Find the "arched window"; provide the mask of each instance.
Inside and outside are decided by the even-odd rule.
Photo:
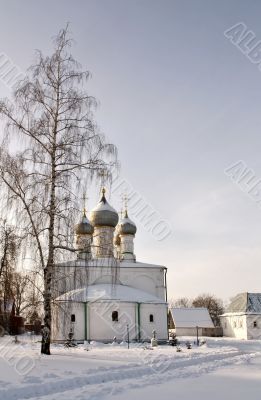
[[[257,328],[257,321],[254,321],[253,323],[253,327],[256,328]]]
[[[75,314],[72,314],[71,317],[71,322],[75,322]]]
[[[150,314],[149,319],[150,322],[154,322],[154,318],[153,314]]]
[[[113,311],[112,314],[112,321],[113,321],[117,322],[118,320],[118,311]]]

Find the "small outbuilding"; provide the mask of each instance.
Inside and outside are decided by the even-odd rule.
[[[216,331],[213,323],[210,316],[207,308],[171,308],[169,314],[169,329],[174,330],[177,336],[196,336],[197,334],[200,336],[216,336]]]
[[[261,293],[249,293],[245,292],[239,294],[233,298],[225,313],[220,317],[224,336],[233,337],[241,339],[261,339]]]

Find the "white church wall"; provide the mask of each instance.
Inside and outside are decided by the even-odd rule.
[[[84,303],[70,303],[69,308],[67,303],[59,304],[59,306],[54,306],[53,314],[54,318],[53,329],[53,341],[59,341],[66,340],[71,329],[74,333],[74,339],[78,341],[89,340],[105,341],[111,342],[115,336],[118,341],[127,341],[127,323],[129,326],[129,334],[130,340],[138,340],[138,307],[137,303],[118,302],[108,302],[104,301],[100,302],[87,303],[86,311]],[[158,340],[167,340],[168,336],[167,321],[167,306],[163,304],[140,304],[140,340],[151,340],[153,330],[156,330]],[[112,311],[118,311],[118,321],[112,321]],[[75,322],[71,322],[71,315],[75,315]],[[150,315],[153,315],[153,321],[150,323]],[[85,315],[87,319],[85,324]]]
[[[55,285],[56,297],[66,292],[76,289],[99,283],[121,283],[118,276],[119,274],[116,267],[110,266],[106,265],[102,266],[92,266],[88,267],[84,266],[66,266],[56,267],[56,274]]]
[[[79,340],[80,341],[85,339],[85,315],[84,304],[80,303],[74,303],[74,305],[72,308],[71,315],[74,314],[75,316],[75,323],[73,324],[73,328],[74,336],[75,340]]]
[[[164,276],[164,270],[155,268],[142,268],[138,267],[132,271],[129,275],[128,283],[125,283],[132,287],[136,288],[151,294],[161,299],[165,299]],[[124,284],[124,279],[122,279],[122,280]]]
[[[87,340],[108,341],[112,341],[114,336],[119,341],[127,339],[127,323],[129,326],[130,340],[137,340],[139,336],[138,333],[138,307],[136,303],[101,301],[95,301],[87,304],[87,308],[84,303],[70,303],[70,308],[66,310],[66,313],[60,310],[59,312],[54,311],[56,325],[53,329],[53,338],[56,340],[67,340],[70,329],[74,329],[74,338],[79,341]],[[56,288],[57,296],[75,289],[89,286],[93,284],[110,283],[116,283],[126,285],[146,292],[159,298],[165,301],[165,294],[164,279],[165,271],[163,267],[150,264],[124,262],[117,266],[116,263],[109,259],[97,260],[101,264],[96,266],[94,261],[79,260],[75,263],[69,263],[56,267]],[[167,306],[164,304],[147,304],[141,303],[140,308],[140,324],[141,340],[152,338],[152,331],[156,330],[158,339],[164,340],[168,340],[167,317]],[[118,311],[118,321],[112,321],[112,311]],[[71,315],[75,314],[75,323],[71,323]],[[150,322],[150,314],[153,314],[153,322]]]
[[[136,322],[135,303],[111,302],[95,302],[89,305],[89,314],[88,312],[89,320],[89,340],[112,341],[114,337],[121,341],[127,339],[127,324],[129,325],[130,335],[130,340],[134,340],[137,334],[136,329]],[[112,321],[112,312],[117,310],[118,314],[118,321]]]
[[[161,267],[150,266],[150,264],[146,264],[146,267],[141,267],[141,264],[137,263],[128,263],[129,267],[117,267],[112,265],[108,265],[108,261],[104,260],[104,265],[96,266],[64,266],[56,267],[55,274],[56,274],[55,287],[56,297],[66,292],[89,285],[101,283],[117,283],[130,286],[141,290],[151,294],[161,299],[165,299],[164,276],[164,269]]]
[[[68,339],[69,332],[72,331],[74,334],[74,339],[80,341],[84,340],[84,329],[85,325],[84,318],[84,307],[83,303],[74,303],[62,302],[58,302],[53,306],[52,331],[52,339],[55,341],[62,341]],[[72,322],[72,315],[76,316],[75,317],[75,322]]]
[[[148,270],[145,274],[139,271],[133,271],[133,273],[130,278],[130,286],[141,290],[156,296],[155,284],[153,274],[151,277]]]
[[[112,282],[112,276],[108,274],[101,276],[95,280],[94,280],[92,284],[111,284]],[[122,284],[124,283],[118,279],[115,280],[117,281],[113,283]]]
[[[156,330],[156,335],[159,340],[168,340],[167,313],[167,305],[163,304],[141,304],[140,307],[141,334],[141,339],[145,340],[146,339],[151,339],[153,330]],[[153,315],[153,322],[150,322],[150,315]]]

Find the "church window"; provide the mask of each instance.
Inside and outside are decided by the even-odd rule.
[[[75,322],[76,318],[75,320],[75,314],[71,314],[71,322]]]
[[[154,322],[154,318],[153,314],[150,314],[149,319],[150,322]]]
[[[254,321],[253,323],[253,327],[256,328],[257,326],[257,321]]]
[[[118,320],[118,311],[113,311],[112,314],[112,321],[117,322]]]
[[[238,327],[237,326],[237,324],[235,320],[233,324],[234,328]]]

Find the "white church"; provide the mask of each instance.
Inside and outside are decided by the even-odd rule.
[[[79,223],[75,228],[77,258],[69,262],[56,264],[54,276],[55,286],[54,290],[56,294],[52,310],[52,341],[63,341],[67,339],[69,332],[73,333],[74,338],[77,342],[92,341],[110,342],[115,341],[126,341],[128,336],[131,341],[146,341],[151,339],[155,330],[158,341],[166,341],[168,337],[167,315],[168,311],[167,302],[166,267],[159,265],[138,262],[134,253],[134,240],[136,232],[136,226],[128,216],[127,208],[123,218],[119,218],[117,211],[109,204],[105,196],[105,189],[103,189],[101,199],[95,208],[91,211],[89,220],[85,209]]]

